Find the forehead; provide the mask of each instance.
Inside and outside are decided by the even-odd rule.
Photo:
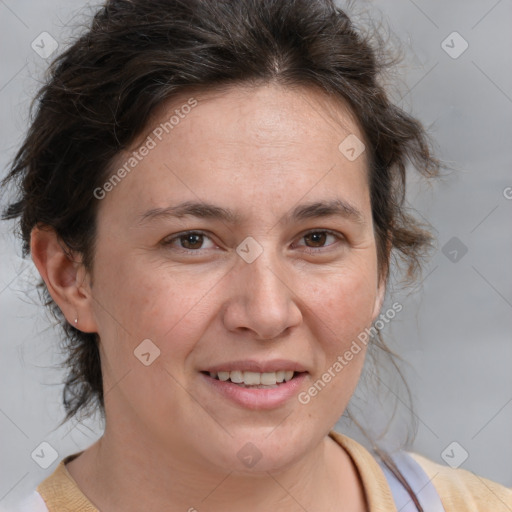
[[[318,87],[296,86],[292,87],[271,83],[259,85],[232,85],[182,94],[171,101],[162,103],[154,112],[144,133],[149,133],[162,122],[171,120],[178,121],[176,114],[180,114],[180,119],[170,134],[177,143],[181,138],[190,136],[190,131],[195,131],[195,136],[208,135],[208,139],[232,140],[242,144],[245,137],[248,144],[254,145],[296,141],[303,143],[309,141],[314,145],[336,143],[341,138],[353,133],[363,142],[365,136],[353,111],[345,100],[327,93]],[[200,108],[184,115],[179,111],[195,99]],[[186,118],[189,130],[183,129],[183,122]]]
[[[280,201],[286,194],[297,200],[302,195],[332,193],[334,188],[344,189],[349,195],[360,194],[365,191],[367,168],[366,151],[354,160],[343,153],[343,141],[355,139],[363,146],[364,136],[353,114],[343,102],[334,99],[317,89],[293,88],[272,84],[255,87],[232,87],[226,90],[204,91],[184,95],[160,106],[154,113],[143,134],[129,152],[123,152],[113,167],[113,172],[151,140],[151,148],[111,195],[122,201],[123,195],[136,195],[141,201],[157,207],[167,205],[178,197],[197,200],[215,195],[224,199],[244,201],[250,198],[253,202]]]

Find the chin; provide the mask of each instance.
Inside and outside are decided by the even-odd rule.
[[[233,438],[226,434],[222,441],[210,443],[207,447],[209,454],[202,454],[211,460],[213,464],[225,471],[236,471],[244,474],[263,475],[269,472],[279,472],[294,464],[303,457],[313,440],[295,427],[294,429],[285,429],[275,424],[268,428],[248,428],[238,432],[233,432],[228,428],[233,434]],[[304,442],[307,438],[308,442]]]

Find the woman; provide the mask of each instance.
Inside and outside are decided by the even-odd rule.
[[[405,261],[411,279],[431,238],[404,210],[405,166],[411,160],[422,175],[433,178],[439,170],[420,124],[390,102],[378,80],[383,60],[330,0],[130,1],[108,1],[95,17],[89,31],[58,58],[39,97],[39,110],[7,180],[20,183],[20,196],[5,216],[19,219],[23,241],[45,283],[47,296],[69,339],[69,371],[64,396],[68,419],[99,406],[105,417],[105,434],[88,449],[65,458],[21,508],[27,510],[188,510],[307,511],[446,510],[494,510],[512,506],[512,491],[461,469],[451,471],[420,456],[377,457],[355,441],[331,430],[345,409],[358,382],[368,344],[379,342],[367,333],[381,313],[393,253]]]

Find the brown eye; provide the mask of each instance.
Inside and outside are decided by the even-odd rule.
[[[215,248],[215,244],[209,236],[201,232],[189,231],[191,232],[184,232],[168,237],[162,241],[162,244],[169,249],[184,252],[198,252],[202,250]]]
[[[179,237],[180,242],[183,248],[188,249],[200,249],[204,241],[204,237],[202,234],[193,233],[189,234],[183,235]]]
[[[344,238],[342,234],[335,231],[330,231],[325,229],[323,230],[311,231],[302,236],[300,240],[304,240],[304,244],[299,243],[299,246],[302,245],[305,251],[311,253],[319,252],[323,249],[338,245],[336,242],[341,242]],[[316,252],[315,249],[319,249]]]
[[[313,232],[304,236],[304,240],[311,242],[312,245],[306,244],[307,246],[312,247],[321,247],[324,245],[327,238],[328,233],[324,232]]]

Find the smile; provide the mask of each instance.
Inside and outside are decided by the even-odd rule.
[[[251,371],[242,371],[236,370],[234,371],[229,371],[209,372],[209,377],[222,381],[229,381],[235,384],[241,385],[243,387],[255,387],[260,388],[275,387],[279,384],[290,381],[293,377],[295,372],[292,370],[281,370],[273,372],[267,372],[263,373]]]
[[[282,369],[273,371],[260,371],[240,369],[229,371],[224,365],[224,369],[201,371],[200,373],[210,393],[216,396],[220,396],[236,406],[251,410],[267,410],[276,409],[285,405],[305,387],[305,380],[309,375],[308,371],[286,370]],[[237,367],[244,368],[241,364]]]

